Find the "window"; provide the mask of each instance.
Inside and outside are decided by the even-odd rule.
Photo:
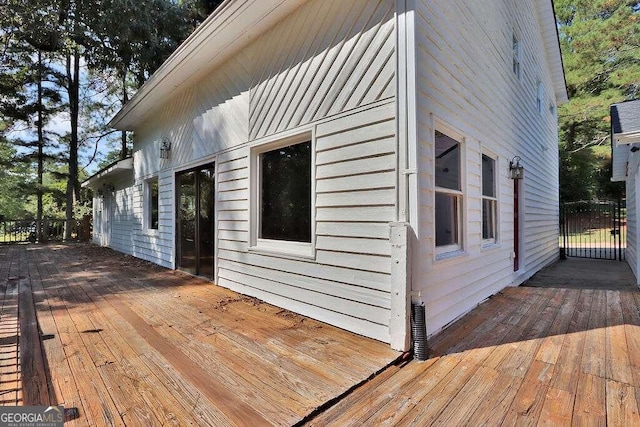
[[[158,229],[159,221],[159,187],[158,178],[156,177],[146,182],[146,198],[147,220],[147,227],[145,228],[156,230]]]
[[[521,77],[521,46],[519,41],[515,34],[513,34],[512,41],[512,64],[513,72],[519,80]]]
[[[262,239],[292,242],[311,243],[311,140],[258,153],[259,203],[258,239]]]
[[[484,154],[482,156],[482,238],[485,243],[495,243],[497,239],[497,208],[496,185],[495,173],[496,171],[494,159]]]
[[[437,130],[435,130],[435,235],[437,254],[462,249],[462,202],[463,196],[461,180],[461,150],[459,141]]]

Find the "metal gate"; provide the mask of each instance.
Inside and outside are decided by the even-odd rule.
[[[627,225],[625,200],[620,201],[582,201],[565,203],[561,205],[560,214],[560,242],[561,254],[571,257],[576,257],[598,259],[625,260],[626,236]]]

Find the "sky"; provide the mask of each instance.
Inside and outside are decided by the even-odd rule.
[[[119,148],[119,144],[113,142],[113,138],[105,138],[99,141],[96,151],[95,138],[90,138],[79,147],[79,170],[84,170],[89,177],[99,170],[99,164],[109,152]],[[45,126],[45,130],[53,141],[57,139],[56,135],[67,135],[71,132],[70,120],[68,112],[61,112],[51,118]],[[108,98],[103,91],[90,88],[87,84],[87,69],[83,58],[81,64],[81,73],[83,77],[81,81],[86,87],[83,95],[88,98],[108,104],[117,104],[117,100]],[[36,131],[33,127],[17,126],[14,130],[8,133],[8,137],[20,139],[27,141],[37,139]],[[108,111],[99,110],[90,120],[95,125],[105,125],[117,111]],[[79,136],[92,136],[84,134],[89,122],[85,121],[84,126],[81,119],[79,126]],[[62,73],[66,71],[60,63],[50,63],[51,67]],[[67,151],[62,149],[51,148],[47,150],[52,154]],[[16,147],[19,153],[26,153],[30,149]],[[101,134],[107,130],[103,126],[97,134]],[[64,89],[61,93],[64,99],[66,95]]]

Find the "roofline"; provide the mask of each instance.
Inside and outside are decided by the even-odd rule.
[[[550,46],[543,40],[545,44],[548,62],[550,69],[554,85],[554,94],[557,104],[565,103],[569,100],[568,96],[566,78],[560,42],[557,19],[555,12],[555,5],[554,0],[549,0],[549,2],[540,2],[541,6],[545,4],[551,7],[546,12],[551,15],[554,19],[543,19],[541,25],[544,39],[548,41],[555,46]],[[550,39],[554,40],[552,43]]]
[[[101,169],[85,180],[81,183],[81,187],[91,187],[95,183],[102,179],[121,171],[129,170],[133,170],[133,157],[127,157],[124,159],[116,160],[105,167]]]
[[[138,90],[134,95],[110,121],[107,126],[122,130],[134,130],[135,125],[154,107],[172,95],[177,89],[221,64],[302,4],[308,0],[225,0],[169,57]]]
[[[153,109],[168,98],[178,89],[188,83],[196,80],[204,74],[227,60],[235,53],[250,43],[307,0],[225,0],[170,56],[110,121],[107,126],[121,130],[133,130],[146,116]],[[568,101],[567,91],[553,0],[539,2],[542,19],[541,30],[554,87],[554,93],[557,105]]]
[[[619,145],[625,145],[637,143],[640,143],[640,130],[628,132],[618,133],[613,133],[612,136],[614,141]]]

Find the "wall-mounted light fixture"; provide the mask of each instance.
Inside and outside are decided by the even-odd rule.
[[[164,138],[161,143],[160,150],[160,158],[163,159],[169,159],[170,157],[171,146],[171,142],[168,138]]]
[[[520,164],[521,158],[518,156],[516,156],[510,161],[509,166],[509,170],[510,178],[516,180],[523,179],[524,177],[524,167]]]

